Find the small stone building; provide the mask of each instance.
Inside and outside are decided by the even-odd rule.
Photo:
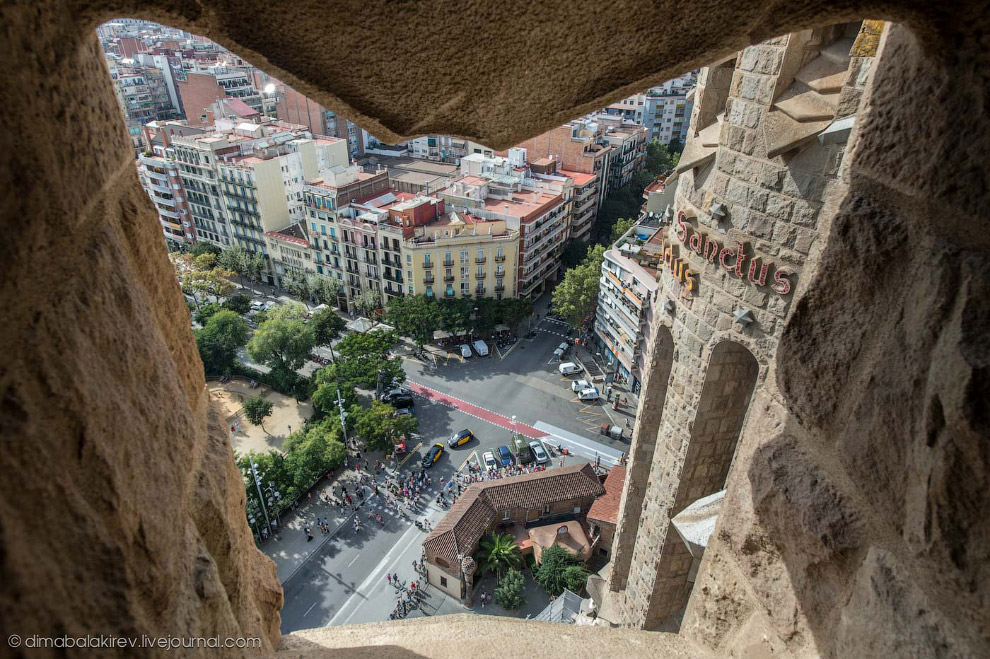
[[[596,498],[606,493],[590,463],[565,467],[473,484],[469,486],[423,543],[428,583],[455,597],[462,597],[461,557],[473,554],[484,536],[495,529],[570,516],[578,520],[589,510]]]

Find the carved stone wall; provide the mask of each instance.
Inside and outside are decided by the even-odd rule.
[[[799,0],[771,7],[753,2],[688,3],[667,1],[469,4],[456,13],[440,2],[333,2],[273,12],[267,3],[53,1],[3,5],[0,158],[0,286],[4,307],[0,369],[0,572],[0,623],[5,633],[87,633],[261,636],[270,647],[277,640],[281,597],[273,566],[254,549],[242,512],[243,490],[220,426],[211,420],[184,303],[169,269],[155,215],[136,178],[123,126],[92,30],[101,21],[123,15],[150,18],[214,38],[275,76],[385,139],[446,132],[501,149],[657,82],[771,39],[735,64],[723,151],[706,174],[684,174],[677,204],[696,206],[700,224],[711,214],[703,189],[725,196],[732,226],[801,268],[789,308],[711,277],[697,294],[708,308],[700,316],[679,305],[672,327],[673,365],[665,399],[628,582],[642,593],[630,602],[656,601],[657,564],[666,535],[662,523],[678,494],[679,478],[712,346],[730,336],[753,354],[761,370],[735,457],[720,525],[701,567],[681,630],[720,655],[766,644],[773,650],[839,655],[985,655],[988,645],[988,478],[990,422],[990,225],[986,154],[990,151],[985,4],[924,2]],[[822,188],[815,224],[786,196],[806,198],[814,177],[788,175],[801,163],[760,164],[760,181],[749,180],[757,154],[751,125],[768,106],[762,79],[789,54],[785,34],[866,17],[900,21],[881,50],[836,186]],[[452,654],[464,636],[443,624],[428,634],[430,652]],[[773,342],[733,328],[731,314],[741,299]],[[535,657],[554,643],[523,649],[527,636],[491,621],[491,634]],[[326,644],[341,648],[376,642],[343,630]],[[641,625],[657,621],[648,604],[630,609]],[[409,635],[391,635],[387,652],[398,654]]]

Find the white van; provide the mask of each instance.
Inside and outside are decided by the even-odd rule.
[[[489,350],[485,342],[481,340],[477,340],[472,343],[474,350],[479,357],[483,357],[488,356]]]

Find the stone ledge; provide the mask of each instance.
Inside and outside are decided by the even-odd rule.
[[[701,646],[680,635],[598,626],[578,626],[469,614],[296,631],[284,636],[275,657],[323,657],[333,650],[336,657],[405,657],[418,656],[459,659],[494,656],[593,658],[642,656],[657,657],[708,657],[712,655]]]

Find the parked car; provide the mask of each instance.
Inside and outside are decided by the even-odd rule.
[[[568,343],[561,343],[553,353],[558,359],[562,359],[567,353],[570,347]]]
[[[392,416],[398,417],[401,416],[415,416],[413,409],[410,407],[404,408],[396,409]]]
[[[444,451],[444,447],[442,443],[435,443],[429,450],[422,460],[422,465],[423,469],[432,467],[440,458]]]
[[[587,380],[579,379],[571,382],[571,388],[573,392],[578,392],[585,389],[592,388],[594,387]]]
[[[535,459],[535,458],[529,446],[522,437],[516,436],[518,437],[513,438],[513,446],[516,459],[520,465],[524,465],[532,463]]]
[[[254,311],[258,311],[263,310],[264,304],[261,300],[255,300],[250,303],[250,309]]]
[[[412,408],[415,404],[413,396],[409,394],[401,394],[391,397],[387,402],[388,404],[397,409]]]
[[[578,398],[582,401],[595,401],[599,399],[600,395],[597,389],[593,387],[589,387],[578,392]]]
[[[498,464],[492,451],[485,451],[482,455],[482,459],[485,469],[491,469],[498,468]]]
[[[381,397],[381,401],[384,402],[389,403],[393,398],[401,396],[408,396],[412,393],[407,389],[398,387],[386,391]]]
[[[469,345],[467,344],[460,344],[459,348],[462,358],[472,358],[473,354]]]
[[[472,345],[475,351],[479,357],[483,357],[488,356],[489,350],[485,342],[481,340],[475,340]]]
[[[448,446],[455,448],[464,445],[471,441],[474,437],[473,433],[467,429],[465,429],[453,434],[448,441]]]
[[[584,370],[579,366],[572,362],[566,362],[558,365],[558,370],[561,375],[574,375],[582,372]]]
[[[537,440],[534,440],[529,443],[529,446],[537,463],[541,465],[549,463],[550,459],[541,442]]]
[[[513,464],[513,458],[512,453],[507,446],[502,445],[497,448],[497,455],[503,467],[507,467]]]

